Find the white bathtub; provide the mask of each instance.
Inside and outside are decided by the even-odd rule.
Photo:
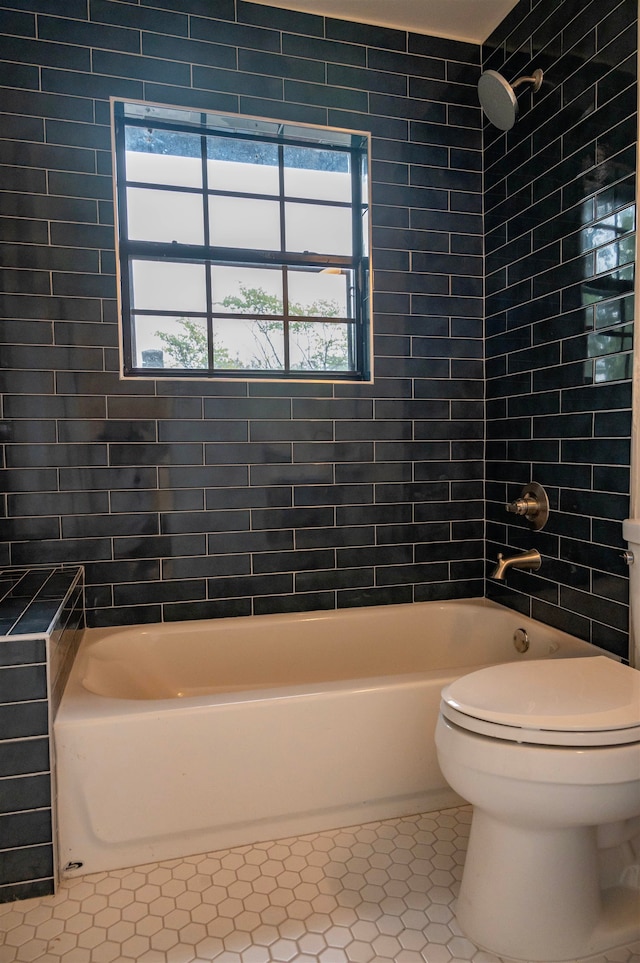
[[[58,791],[59,864],[66,875],[79,875],[456,805],[460,800],[447,786],[436,762],[434,735],[441,688],[455,677],[482,665],[511,660],[601,654],[597,648],[484,599],[458,602],[427,603],[86,631],[54,725]],[[524,655],[517,652],[512,637],[520,626],[529,634],[530,648]]]

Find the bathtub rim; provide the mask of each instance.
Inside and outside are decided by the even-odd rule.
[[[473,598],[323,610],[201,620],[193,620],[85,629],[56,717],[55,726],[71,725],[81,721],[95,723],[117,717],[182,710],[205,710],[212,707],[273,700],[319,696],[330,692],[365,691],[393,685],[405,686],[423,678],[435,678],[452,670],[446,666],[420,671],[370,676],[356,676],[346,679],[257,688],[248,688],[237,691],[204,694],[180,698],[172,697],[141,699],[102,695],[86,688],[83,683],[82,676],[89,651],[107,637],[147,631],[166,632],[179,630],[181,626],[196,632],[198,626],[205,622],[219,627],[225,623],[232,623],[236,630],[257,618],[273,626],[289,622],[330,621],[345,617],[353,621],[372,617],[372,611],[382,607],[387,613],[416,606],[443,609],[455,607],[473,607],[511,616],[526,625],[541,626],[556,637],[561,645],[577,650],[567,657],[584,657],[604,655],[619,662],[616,656],[592,644],[486,598]],[[464,674],[496,663],[490,660],[465,664]]]

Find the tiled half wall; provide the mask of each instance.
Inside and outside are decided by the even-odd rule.
[[[54,893],[56,878],[56,798],[55,755],[52,742],[53,724],[83,628],[83,574],[80,567],[52,567],[28,570],[0,570],[0,903]]]

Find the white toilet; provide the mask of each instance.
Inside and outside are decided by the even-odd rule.
[[[444,689],[435,740],[442,772],[454,790],[474,805],[471,833],[456,912],[463,934],[484,949],[515,960],[556,961],[586,957],[640,939],[640,672],[604,656],[511,663],[481,669],[457,680]],[[640,576],[640,520],[635,555]]]

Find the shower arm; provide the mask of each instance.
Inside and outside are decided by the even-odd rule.
[[[531,76],[521,76],[511,84],[512,89],[515,89],[525,83],[531,83],[533,92],[537,92],[541,87],[543,79],[543,71],[540,69],[536,69]]]

